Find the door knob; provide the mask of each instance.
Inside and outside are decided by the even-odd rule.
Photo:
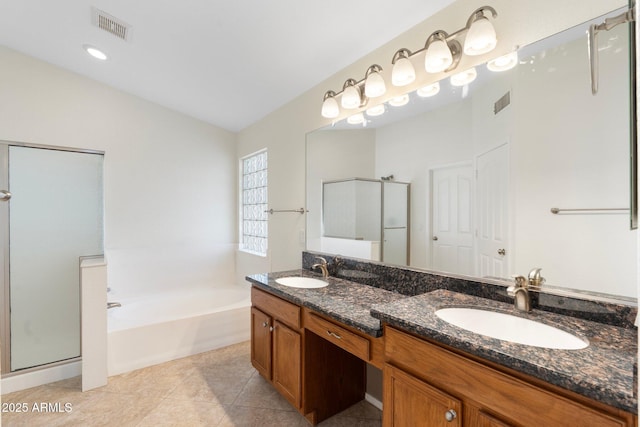
[[[6,201],[10,200],[12,196],[10,192],[6,190],[0,190],[0,201]]]
[[[432,239],[433,241],[437,241],[438,239],[438,237],[437,236],[433,236]]]
[[[506,250],[504,249],[498,249],[498,254],[503,256],[506,255]]]

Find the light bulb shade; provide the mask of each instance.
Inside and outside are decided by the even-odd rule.
[[[423,97],[429,97],[434,96],[439,93],[440,89],[440,85],[439,82],[436,82],[432,84],[419,89],[416,92],[418,96]]]
[[[323,117],[328,118],[336,118],[339,114],[340,110],[338,104],[336,100],[333,96],[329,96],[323,101],[321,113]]]
[[[409,59],[405,57],[402,57],[397,60],[393,66],[392,73],[392,84],[395,86],[404,86],[410,84],[415,81],[416,75],[413,65]]]
[[[348,109],[354,109],[359,108],[362,102],[361,95],[359,87],[354,85],[351,85],[344,88],[341,100],[341,104],[343,108]]]
[[[388,101],[390,106],[398,107],[406,105],[409,101],[409,99],[410,99],[408,94],[405,94],[400,96],[392,98],[392,99]]]
[[[518,55],[516,51],[510,53],[494,59],[487,63],[487,68],[491,71],[497,72],[510,70],[516,66],[518,62]]]
[[[365,83],[365,96],[369,98],[373,98],[378,97],[382,95],[386,92],[386,86],[384,80],[382,76],[379,72],[373,72],[367,76]]]
[[[451,76],[450,80],[451,86],[463,86],[470,83],[475,80],[477,76],[477,72],[474,66],[469,69],[457,74]]]
[[[378,104],[366,110],[366,114],[371,117],[379,116],[385,113],[385,108],[384,104]]]
[[[465,54],[470,56],[479,55],[492,51],[497,46],[497,38],[495,30],[491,22],[485,17],[483,16],[474,20],[468,30],[465,40],[463,50]]]
[[[438,73],[443,71],[452,65],[453,61],[452,53],[445,40],[440,39],[436,39],[430,43],[426,51],[425,58],[425,70],[430,73]]]

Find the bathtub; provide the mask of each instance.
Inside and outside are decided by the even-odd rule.
[[[109,295],[109,301],[120,302],[121,306],[108,309],[107,359],[109,376],[118,374],[211,350],[250,339],[250,287],[246,285],[209,286],[195,286],[153,293],[142,296],[121,296],[114,292]]]

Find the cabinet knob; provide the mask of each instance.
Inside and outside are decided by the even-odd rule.
[[[265,327],[269,326],[269,323],[266,321],[265,320],[262,324],[263,327]]]
[[[503,256],[506,255],[506,250],[504,249],[498,249],[498,254]]]
[[[456,419],[457,417],[457,412],[453,409],[449,409],[445,414],[445,418],[447,422],[450,422]]]

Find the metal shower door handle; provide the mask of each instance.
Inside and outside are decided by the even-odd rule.
[[[0,190],[0,201],[8,201],[10,200],[12,196],[10,192],[6,190]]]

